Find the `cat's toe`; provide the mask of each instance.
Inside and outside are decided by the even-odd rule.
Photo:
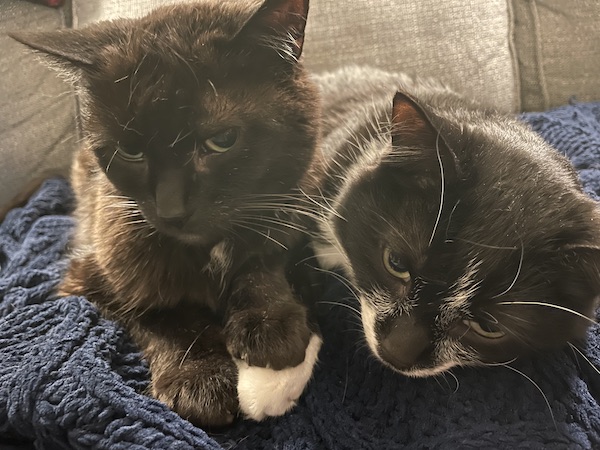
[[[205,366],[200,367],[194,364],[186,364],[177,370],[165,371],[152,380],[151,392],[153,396],[164,403],[181,416],[198,426],[205,427],[221,427],[231,424],[239,412],[239,406],[237,398],[237,369],[231,360],[231,365],[216,367],[208,373]]]
[[[278,370],[299,365],[305,360],[305,352],[312,333],[307,323],[306,313],[303,307],[295,305],[296,309],[277,311],[248,310],[238,312],[230,318],[225,329],[227,348],[230,354],[235,358],[243,361],[250,365]]]
[[[284,414],[295,406],[311,376],[323,340],[318,335],[313,334],[306,349],[304,360],[296,366],[278,370],[263,367],[251,366],[245,361],[235,360],[238,367],[238,383],[237,387],[239,404],[240,409],[246,418],[258,421],[265,419],[266,417],[279,416]]]

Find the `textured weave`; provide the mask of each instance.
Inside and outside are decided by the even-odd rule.
[[[513,36],[516,62],[519,74],[521,109],[525,111],[539,111],[564,104],[574,97],[579,101],[600,101],[600,52],[599,39],[600,3],[596,0],[579,0],[575,2],[562,0],[509,0],[513,13]]]
[[[313,379],[297,408],[286,416],[259,423],[241,421],[211,438],[157,402],[141,394],[147,385],[147,368],[119,326],[99,317],[94,307],[83,298],[52,299],[50,293],[65,266],[61,259],[73,221],[65,215],[73,201],[67,183],[57,179],[49,180],[24,208],[13,210],[0,226],[0,448],[35,448],[160,449],[217,449],[217,441],[225,448],[249,449],[270,448],[289,449],[496,448],[600,448],[600,376],[587,361],[570,349],[512,364],[522,375],[506,367],[453,370],[453,375],[431,379],[408,379],[385,368],[365,349],[357,315],[347,308],[323,303],[318,306],[325,343]],[[547,113],[524,116],[538,132],[573,159],[590,194],[600,195],[600,104],[578,104]],[[589,334],[589,343],[583,350],[591,362],[600,368],[600,328],[594,327]],[[332,282],[324,301],[344,302],[353,307],[342,287]],[[534,381],[545,394],[545,398],[527,377]]]

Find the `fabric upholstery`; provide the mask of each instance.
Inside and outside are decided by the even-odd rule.
[[[4,204],[22,190],[24,184],[47,171],[66,173],[70,164],[70,155],[76,144],[75,103],[73,91],[69,85],[57,78],[55,73],[41,64],[26,47],[5,35],[8,31],[54,29],[64,26],[63,10],[18,0],[1,0],[0,5],[0,78],[0,134],[0,205]]]
[[[567,103],[572,97],[580,101],[600,101],[600,2],[593,0],[566,1],[562,0],[510,0],[514,24],[513,35],[516,63],[519,74],[521,109],[525,111],[540,111]]]

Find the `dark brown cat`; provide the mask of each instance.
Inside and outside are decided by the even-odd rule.
[[[288,281],[286,249],[296,242],[301,225],[292,210],[302,208],[302,187],[308,187],[318,133],[318,96],[299,63],[308,9],[308,0],[267,0],[258,9],[244,2],[208,1],[160,8],[140,19],[105,22],[79,30],[13,34],[14,38],[44,55],[52,64],[76,82],[80,94],[85,145],[77,154],[72,174],[77,200],[77,225],[70,264],[60,289],[60,295],[85,295],[108,316],[122,322],[149,360],[152,375],[150,393],[193,422],[207,426],[228,424],[240,411],[253,419],[282,414],[294,404],[310,376],[321,341],[313,329],[307,311]]]
[[[581,340],[593,319],[600,292],[600,212],[596,203],[582,192],[576,174],[568,160],[517,119],[485,109],[432,80],[415,79],[370,68],[351,68],[318,78],[324,101],[324,128],[323,147],[329,159],[328,179],[320,238],[314,243],[323,266],[343,268],[360,302],[366,341],[375,355],[392,368],[412,377],[435,375],[457,365],[494,365],[506,363],[528,353],[565,346],[567,342]]]

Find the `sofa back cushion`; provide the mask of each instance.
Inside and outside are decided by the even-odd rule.
[[[515,66],[518,71],[520,109],[526,111],[541,111],[568,103],[572,99],[579,101],[600,101],[600,3],[596,0],[546,0],[542,2],[534,0],[509,0],[512,12],[513,34],[515,53]]]
[[[20,0],[0,0],[0,110],[0,207],[21,192],[27,183],[48,173],[67,175],[70,164],[71,155],[78,138],[75,123],[75,95],[69,85],[58,78],[54,72],[40,63],[26,47],[10,38],[6,33],[12,31],[52,29],[65,27],[65,11]]]
[[[506,0],[430,0],[408,1],[386,0],[311,0],[304,52],[304,62],[310,70],[317,72],[334,69],[347,64],[367,64],[390,70],[435,77],[444,81],[457,90],[488,104],[506,110],[514,110],[517,104],[512,57],[509,45],[509,24]],[[73,0],[74,26],[82,26],[93,21],[124,16],[140,16],[158,4],[173,3],[178,0],[105,0],[99,1]],[[262,3],[256,0],[257,7]]]

